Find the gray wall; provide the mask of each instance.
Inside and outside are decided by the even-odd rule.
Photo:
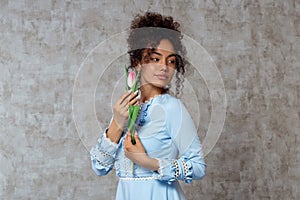
[[[241,1],[237,0],[221,1],[196,1],[192,2],[172,1],[118,1],[66,1],[0,0],[0,100],[0,129],[1,133],[0,148],[0,199],[114,199],[117,181],[114,172],[105,177],[98,177],[92,172],[88,153],[78,136],[72,114],[72,91],[75,78],[81,64],[90,51],[98,44],[113,34],[126,30],[134,14],[147,10],[158,11],[172,16],[182,24],[182,30],[202,45],[213,58],[223,78],[227,96],[227,116],[223,131],[215,147],[205,158],[208,165],[207,176],[202,180],[183,186],[188,199],[300,199],[300,144],[299,140],[300,120],[300,68],[300,16],[300,4],[297,0],[277,1]],[[206,130],[210,114],[204,115],[202,129]]]

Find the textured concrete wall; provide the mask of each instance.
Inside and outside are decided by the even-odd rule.
[[[126,30],[133,15],[148,9],[170,15],[182,23],[183,31],[201,44],[213,58],[223,78],[227,96],[227,116],[222,134],[213,150],[206,158],[208,169],[206,179],[183,186],[188,199],[300,199],[300,82],[300,2],[295,0],[280,1],[270,0],[253,1],[249,0],[205,1],[151,1],[147,2],[129,0],[125,1],[96,1],[68,0],[64,1],[0,0],[0,7],[0,128],[0,199],[114,199],[117,180],[113,172],[105,177],[98,177],[92,172],[88,153],[79,139],[72,116],[72,92],[74,81],[80,65],[91,50],[98,44],[113,34]],[[210,114],[202,116],[205,130]]]

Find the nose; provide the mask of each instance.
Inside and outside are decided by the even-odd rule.
[[[160,67],[161,71],[167,72],[168,70],[168,66],[164,64],[161,64]]]
[[[167,62],[165,59],[161,59],[161,60],[160,64],[159,62],[161,71],[165,71],[165,73],[168,69]]]

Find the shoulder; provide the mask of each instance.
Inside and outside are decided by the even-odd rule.
[[[188,132],[193,135],[197,132],[195,128],[194,123],[189,113],[184,105],[181,100],[176,98],[169,95],[166,95],[165,99],[164,108],[165,113],[166,117],[166,125],[167,129],[171,134],[173,138],[179,138],[180,141],[181,139],[180,135],[181,136],[186,136],[187,132]]]
[[[160,100],[160,102],[165,108],[170,109],[174,109],[179,108],[177,107],[184,105],[181,102],[181,100],[175,97],[168,94],[166,94],[162,96]]]
[[[176,121],[179,120],[184,117],[188,116],[189,114],[186,108],[180,99],[177,98],[168,94],[164,94],[155,99],[151,107],[150,112],[160,116],[161,114],[161,118],[163,116],[168,120]]]
[[[182,117],[183,112],[185,114],[187,111],[184,105],[181,100],[175,97],[168,94],[165,94],[165,96],[164,94],[160,100],[160,104],[164,109],[167,116],[173,118],[177,116],[180,117]]]

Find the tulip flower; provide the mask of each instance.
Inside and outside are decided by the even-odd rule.
[[[135,81],[136,77],[136,75],[135,71],[130,68],[129,70],[128,68],[128,73],[127,84],[130,89],[134,86]]]
[[[134,67],[129,67],[127,68],[125,64],[126,80],[126,90],[131,90],[132,92],[136,92],[138,89],[138,84],[139,74]],[[137,143],[136,142],[134,136],[135,131],[134,126],[140,109],[140,105],[135,105],[137,106],[131,105],[129,107],[129,113],[128,130],[131,135],[131,141],[133,145]]]

